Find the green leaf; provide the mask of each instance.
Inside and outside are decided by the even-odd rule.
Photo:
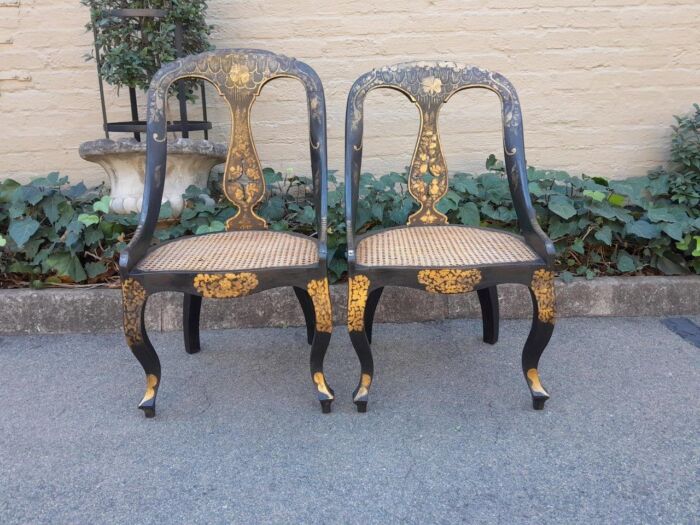
[[[621,207],[623,207],[625,203],[625,197],[622,195],[615,193],[614,193],[609,196],[608,201],[609,202],[614,206]]]
[[[99,217],[97,215],[93,215],[83,213],[78,216],[78,221],[87,226],[91,226],[90,225],[99,223],[100,221]]]
[[[105,195],[99,200],[93,203],[93,211],[105,213],[109,213],[109,208],[111,200],[111,196]]]
[[[627,224],[625,228],[627,233],[635,235],[639,237],[647,239],[651,239],[655,238],[658,234],[659,228],[653,225],[646,221],[642,220],[638,220],[630,224]]]
[[[665,233],[675,240],[680,241],[683,239],[683,234],[684,232],[683,225],[679,223],[665,223],[661,228]]]
[[[94,278],[101,274],[105,273],[107,271],[107,267],[104,263],[100,262],[93,262],[85,264],[85,269],[89,278]]]
[[[658,222],[662,221],[671,222],[676,222],[676,217],[672,214],[670,212],[668,208],[651,208],[647,210],[647,216],[651,222]]]
[[[574,280],[574,275],[570,272],[566,270],[559,273],[559,277],[563,282],[568,283]]]
[[[0,247],[2,247],[6,246],[7,242],[5,238],[1,233],[0,236]]]
[[[39,222],[30,217],[11,221],[8,233],[15,243],[21,248],[39,228],[40,224]]]
[[[588,197],[595,201],[602,202],[605,198],[606,194],[600,191],[583,190],[583,194]]]
[[[609,226],[605,225],[597,231],[595,232],[594,237],[598,240],[609,246],[613,245],[612,244],[612,231]]]
[[[634,258],[630,254],[623,250],[618,253],[616,266],[618,270],[623,273],[631,272],[636,270],[636,264]]]
[[[462,224],[470,226],[478,226],[480,223],[480,215],[479,210],[477,206],[474,202],[467,202],[459,207],[457,215],[460,222]]]
[[[87,276],[78,257],[70,253],[62,252],[50,256],[46,260],[43,266],[48,270],[55,271],[58,275],[67,276],[77,283],[86,280]]]
[[[555,195],[550,200],[548,205],[548,209],[557,215],[565,219],[568,219],[576,215],[576,210],[569,199],[563,196]]]

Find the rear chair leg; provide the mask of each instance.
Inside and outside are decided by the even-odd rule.
[[[368,296],[367,305],[364,316],[365,330],[368,342],[371,344],[372,340],[372,334],[374,315],[384,288],[380,287],[372,291]]]
[[[361,374],[359,383],[353,394],[353,400],[359,412],[366,412],[369,392],[373,377],[373,360],[369,340],[366,332],[365,322],[367,315],[368,292],[370,284],[369,279],[363,275],[357,275],[349,278],[348,285],[348,298],[347,319],[349,335],[361,365]],[[377,293],[377,302],[380,297]]]
[[[307,331],[307,340],[308,344],[312,344],[315,331],[315,327],[314,306],[311,298],[307,292],[302,288],[294,286],[293,288],[302,309],[305,320]]]
[[[330,413],[332,403],[334,399],[334,392],[327,383],[323,369],[324,358],[331,338],[332,328],[332,314],[328,280],[325,278],[309,281],[306,290],[294,288],[304,309],[304,305],[300,293],[306,296],[303,300],[310,304],[313,317],[313,325],[314,329],[311,344],[310,365],[311,375],[323,413]]]
[[[539,359],[550,339],[554,328],[555,318],[554,272],[543,269],[534,271],[530,289],[533,305],[533,316],[532,327],[522,353],[522,369],[532,396],[534,410],[543,410],[545,402],[550,396],[542,385],[539,377],[538,368]]]
[[[143,368],[146,374],[146,389],[145,394],[138,407],[148,419],[155,416],[156,397],[161,377],[161,366],[157,355],[147,335],[144,320],[144,314],[147,297],[146,291],[138,281],[132,278],[128,278],[122,281],[123,317],[124,331],[128,346]]]
[[[200,325],[200,316],[202,300],[201,296],[185,293],[183,301],[183,329],[185,348],[187,353],[192,354],[199,352],[201,348],[200,343],[200,335],[199,331]]]
[[[499,306],[497,290],[497,286],[493,286],[486,288],[477,290],[482,313],[483,335],[483,341],[490,344],[494,344],[498,341],[499,331]]]

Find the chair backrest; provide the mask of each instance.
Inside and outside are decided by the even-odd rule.
[[[448,190],[447,167],[441,147],[438,120],[440,108],[457,92],[469,88],[484,88],[495,92],[501,98],[504,135],[504,147],[510,187],[515,198],[516,210],[525,214],[528,202],[522,202],[522,192],[515,192],[526,178],[520,104],[516,92],[508,80],[499,74],[475,67],[442,62],[418,62],[394,65],[374,70],[360,77],[353,86],[348,97],[346,121],[346,174],[352,174],[351,184],[356,187],[358,183],[362,158],[363,106],[366,95],[373,89],[386,88],[403,92],[417,107],[420,114],[420,128],[408,175],[408,190],[421,207],[408,218],[408,225],[430,225],[447,224],[448,218],[435,207]],[[348,187],[352,209],[356,209],[357,192]]]
[[[265,180],[251,132],[250,114],[253,103],[265,84],[275,78],[293,78],[301,81],[306,91],[309,119],[311,163],[318,225],[325,224],[327,162],[325,102],[322,84],[318,76],[311,67],[295,59],[265,51],[248,49],[233,49],[202,53],[175,61],[163,67],[154,77],[150,86],[148,108],[148,131],[149,170],[154,172],[154,185],[161,179],[157,170],[164,170],[164,166],[157,166],[166,153],[166,101],[171,84],[183,78],[199,78],[210,82],[228,103],[231,115],[231,133],[225,170],[223,176],[223,189],[227,198],[239,211],[226,222],[227,230],[262,229],[267,227],[266,221],[254,211],[265,194]]]

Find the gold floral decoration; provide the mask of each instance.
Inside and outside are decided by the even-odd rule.
[[[245,64],[234,64],[231,68],[229,74],[229,78],[234,85],[238,87],[242,87],[247,84],[251,77],[250,71]]]
[[[146,300],[146,292],[143,286],[139,282],[132,278],[128,278],[122,282],[123,316],[124,333],[129,347],[143,342],[141,331],[141,317],[143,305]]]
[[[249,120],[250,106],[254,98],[250,94],[244,103],[233,109],[233,132],[231,138],[224,179],[224,192],[226,196],[238,209],[237,213],[226,221],[227,230],[266,228],[266,221],[254,212],[254,208],[264,196],[265,184],[258,156],[253,143]]]
[[[328,279],[324,279],[312,280],[307,284],[307,290],[312,299],[315,312],[316,329],[320,332],[332,333],[332,313],[329,290]]]
[[[468,292],[472,291],[482,278],[480,270],[474,269],[465,270],[453,269],[426,269],[418,272],[418,282],[426,287],[426,291],[434,293],[452,294]]]
[[[356,394],[353,400],[356,401],[361,399],[364,397],[368,396],[369,392],[369,388],[372,382],[372,378],[370,374],[366,373],[362,373],[361,378],[360,385]]]
[[[194,287],[202,296],[212,298],[228,298],[244,296],[250,294],[258,285],[258,280],[255,274],[247,272],[239,273],[213,274],[197,274],[193,280]]]
[[[317,372],[313,374],[313,380],[316,385],[318,392],[324,395],[328,399],[334,399],[334,395],[331,392],[324,375],[322,372]]]
[[[411,166],[409,177],[409,191],[421,206],[419,210],[408,218],[408,224],[422,223],[427,224],[444,224],[448,222],[446,216],[435,209],[437,202],[444,196],[448,189],[447,170],[440,146],[436,127],[432,122],[433,116],[426,116],[426,122],[422,128]]]
[[[436,95],[440,93],[442,89],[442,81],[438,78],[433,77],[435,76],[428,76],[421,81],[421,86],[424,92],[430,95]]]
[[[145,394],[140,404],[142,404],[154,398],[156,394],[156,388],[158,384],[158,377],[153,374],[147,374],[146,381],[146,389]]]
[[[347,322],[349,331],[364,331],[364,316],[370,282],[368,277],[361,275],[348,278],[348,301]]]
[[[536,368],[530,368],[527,372],[527,379],[530,381],[531,389],[535,392],[543,394],[548,395],[546,391],[542,385],[539,378],[538,372]]]
[[[544,269],[538,269],[533,273],[531,287],[536,299],[538,312],[538,318],[541,322],[554,323],[555,312],[554,272]]]

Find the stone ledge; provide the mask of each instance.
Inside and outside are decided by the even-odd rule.
[[[669,277],[606,277],[588,281],[579,278],[568,284],[556,282],[558,317],[635,316],[675,316],[700,314],[700,276]],[[121,297],[119,289],[94,289],[0,290],[0,334],[78,333],[121,330]],[[202,329],[300,326],[304,323],[301,310],[291,288],[281,288],[242,298],[227,300],[204,300],[202,315]],[[438,295],[405,288],[387,288],[378,307],[376,321],[398,323],[459,318],[480,318],[478,299],[474,293],[462,295]],[[181,295],[176,293],[161,293],[153,296],[149,301],[146,314],[147,326],[154,331],[180,330],[182,325]],[[526,287],[518,285],[500,285],[499,289],[500,309],[502,318],[528,318],[531,314],[531,304]],[[346,285],[333,285],[331,289],[335,324],[345,324]]]

